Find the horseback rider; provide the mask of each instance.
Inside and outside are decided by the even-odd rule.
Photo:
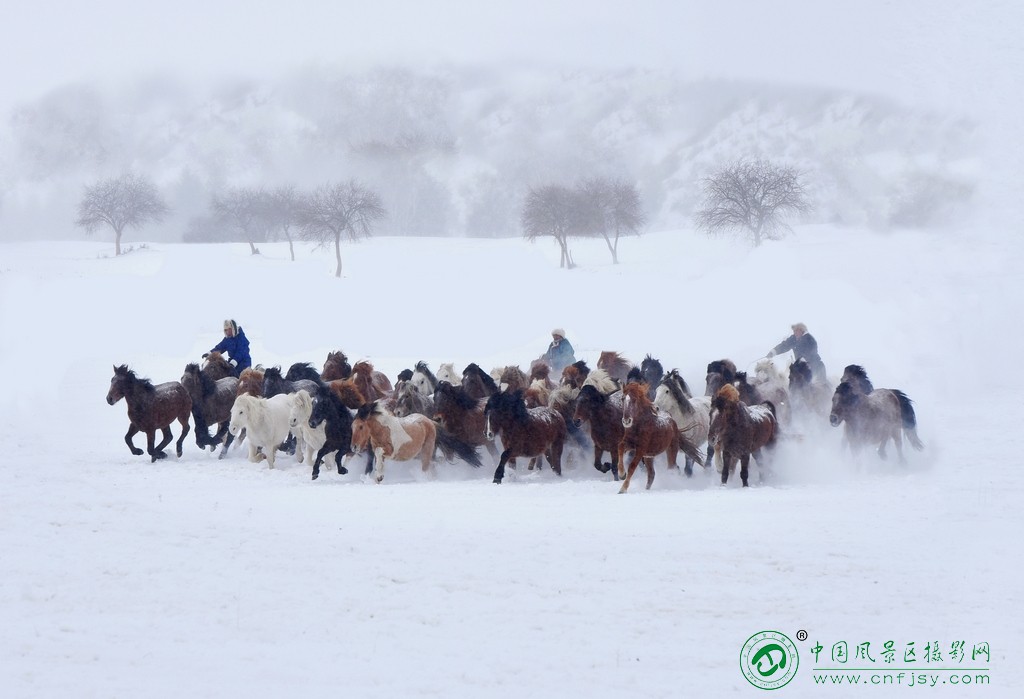
[[[818,351],[816,340],[807,330],[807,326],[803,323],[796,323],[790,327],[794,333],[773,348],[766,356],[770,358],[792,349],[795,359],[804,359],[810,368],[815,381],[826,381],[826,370]]]
[[[249,368],[252,364],[249,348],[250,344],[241,326],[231,319],[226,319],[223,328],[225,337],[214,347],[209,352],[215,351],[228,354],[229,362],[234,368],[235,375],[238,376],[244,369]],[[209,353],[205,353],[202,358],[207,358]]]
[[[553,339],[545,353],[541,357],[552,369],[559,376],[563,369],[576,361],[573,347],[566,338],[564,329],[560,328],[556,328],[551,331]]]

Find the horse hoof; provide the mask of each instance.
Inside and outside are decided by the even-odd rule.
[[[348,469],[342,466],[338,466],[338,472],[340,475],[344,475],[348,474]]]
[[[377,484],[378,484],[382,483],[383,479],[383,478],[382,474],[381,476],[375,476],[374,479]]]
[[[131,450],[133,455],[137,456],[142,455],[145,453],[142,449],[138,449],[136,448]]]
[[[494,484],[498,484],[500,485],[502,481],[502,479],[496,478],[494,478],[493,481]]]
[[[313,473],[312,476],[312,480],[316,480],[318,478],[319,474],[317,473]]]

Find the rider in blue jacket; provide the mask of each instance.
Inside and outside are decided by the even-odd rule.
[[[544,354],[542,358],[552,369],[556,376],[560,375],[563,369],[576,361],[573,347],[565,337],[565,331],[560,328],[555,328],[552,332],[553,340]]]
[[[250,367],[252,363],[249,348],[249,342],[242,328],[233,320],[224,320],[224,339],[210,350],[228,354],[231,364],[235,366],[235,375],[240,374],[242,370]]]

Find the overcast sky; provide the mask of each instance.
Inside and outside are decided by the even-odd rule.
[[[961,94],[972,71],[1002,71],[1004,62],[989,60],[993,52],[1016,49],[1024,15],[1019,1],[964,3],[957,0],[780,0],[762,1],[630,0],[626,2],[531,0],[495,3],[478,0],[360,0],[176,0],[158,3],[135,0],[36,0],[29,2],[4,1],[4,22],[0,24],[4,106],[32,99],[57,86],[78,81],[113,84],[160,71],[189,83],[229,77],[269,76],[310,63],[357,66],[376,63],[456,64],[673,68],[693,77],[733,77],[894,93],[913,100],[944,101]]]

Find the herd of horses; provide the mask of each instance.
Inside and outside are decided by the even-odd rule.
[[[492,482],[502,483],[507,467],[515,468],[517,459],[528,460],[528,469],[540,468],[544,460],[560,476],[566,449],[592,450],[594,468],[622,481],[619,493],[626,493],[638,464],[644,463],[648,490],[654,481],[654,458],[664,455],[670,469],[679,470],[678,455],[683,453],[685,476],[692,476],[694,463],[708,469],[713,463],[725,485],[738,464],[743,487],[748,485],[750,459],[756,462],[760,479],[771,472],[772,455],[781,437],[826,425],[843,426],[843,442],[855,456],[872,446],[883,459],[890,440],[903,464],[903,439],[920,451],[913,403],[900,389],[875,389],[862,366],[850,364],[837,384],[815,378],[804,360],[759,359],[751,376],[726,358],[708,363],[704,395],[695,396],[677,369],[665,372],[659,360],[648,355],[636,366],[617,352],[602,352],[593,370],[584,360],[573,363],[556,376],[542,360],[533,361],[527,373],[518,366],[500,367],[488,373],[472,362],[459,375],[452,364],[441,364],[436,374],[422,361],[399,374],[395,384],[366,360],[351,365],[343,352],[330,352],[320,371],[310,363],[296,363],[283,373],[280,367],[244,369],[237,378],[230,363],[217,352],[209,354],[203,365],[188,363],[180,380],[155,385],[124,365],[115,366],[106,402],[126,401],[130,425],[124,439],[133,455],[149,454],[152,461],[165,458],[175,420],[182,428],[174,449],[180,458],[192,417],[197,446],[225,455],[235,439],[246,440],[250,462],[266,460],[272,469],[279,449],[310,465],[315,480],[325,459],[332,454],[339,475],[348,473],[347,461],[360,452],[367,452],[366,473],[380,484],[388,461],[419,461],[425,473],[442,457],[481,467],[481,447],[497,462]],[[147,435],[147,451],[135,447],[132,437],[140,431]]]

